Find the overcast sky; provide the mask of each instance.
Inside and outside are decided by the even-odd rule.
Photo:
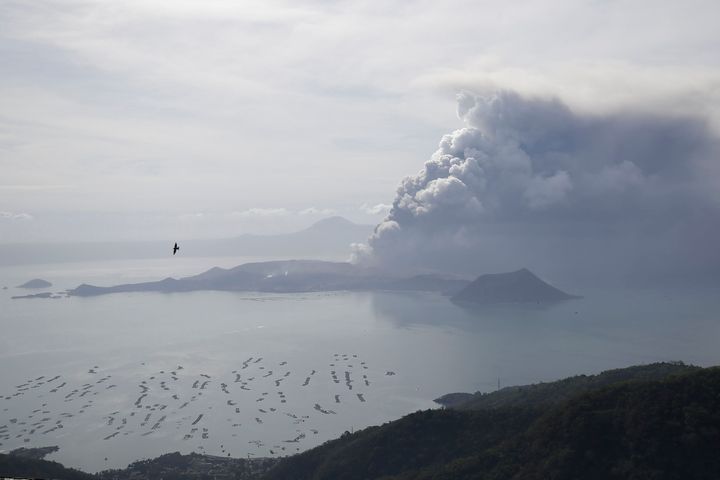
[[[718,1],[325,1],[97,0],[0,0],[0,242],[58,239],[170,239],[295,230],[325,216],[338,213],[361,223],[378,223],[386,214],[402,178],[417,173],[437,148],[442,136],[465,125],[457,115],[456,95],[463,91],[482,92],[496,87],[532,96],[556,96],[578,115],[603,114],[630,109],[672,115],[694,114],[716,132],[720,123],[720,37],[717,33]]]

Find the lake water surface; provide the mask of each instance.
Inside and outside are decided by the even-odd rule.
[[[37,276],[54,282],[52,292],[74,287],[83,282],[106,285],[194,274],[216,265],[232,267],[248,259],[176,259],[165,261],[120,262],[13,267],[0,270],[0,302],[0,452],[24,446],[58,445],[61,450],[48,458],[89,471],[122,467],[132,461],[174,451],[236,456],[282,456],[310,448],[349,430],[386,422],[419,409],[433,408],[432,398],[453,391],[490,391],[501,386],[543,381],[634,364],[676,359],[705,366],[720,363],[720,290],[714,289],[679,291],[563,288],[586,297],[549,307],[508,306],[476,309],[461,308],[440,295],[409,293],[366,293],[260,294],[217,292],[115,294],[91,298],[11,300],[10,296],[28,293],[12,287]]]

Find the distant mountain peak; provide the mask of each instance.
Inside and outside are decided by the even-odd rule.
[[[314,223],[306,229],[309,230],[324,230],[341,228],[346,227],[357,227],[357,224],[341,216],[332,216],[320,220]]]

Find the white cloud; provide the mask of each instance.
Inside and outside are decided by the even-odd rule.
[[[370,205],[364,202],[359,208],[363,213],[370,215],[383,215],[388,213],[392,207],[392,205],[380,203],[374,205]]]
[[[298,213],[300,215],[326,216],[336,215],[336,210],[327,208],[319,209],[314,207],[311,207],[300,210]]]
[[[241,211],[233,212],[233,214],[242,217],[269,217],[286,216],[290,214],[290,211],[285,208],[251,208]]]
[[[33,216],[27,213],[19,212],[14,212],[0,211],[0,219],[15,221],[28,221],[35,220]]]
[[[400,178],[416,170],[441,134],[459,126],[448,103],[458,89],[507,88],[529,95],[558,95],[572,107],[586,113],[604,113],[630,108],[677,114],[698,113],[713,121],[720,119],[720,39],[716,32],[720,4],[712,0],[608,2],[578,2],[574,0],[467,1],[328,2],[311,0],[217,0],[41,1],[7,0],[0,3],[0,91],[0,152],[3,174],[0,203],[5,210],[75,214],[85,212],[140,214],[149,210],[170,212],[227,211],[234,205],[284,205],[295,213],[308,204],[338,211],[371,198],[385,199]],[[451,174],[474,192],[485,177],[470,160],[452,168],[467,170]],[[493,211],[493,199],[468,200],[468,209]],[[23,185],[72,185],[66,189],[11,189]],[[521,168],[525,158],[507,154],[498,157]],[[98,226],[98,233],[112,237],[122,232]],[[473,139],[456,137],[455,143]]]
[[[542,68],[529,67],[525,65],[511,66],[512,62],[500,61],[481,62],[470,67],[440,69],[417,77],[413,82],[416,88],[431,88],[450,95],[463,90],[482,91],[489,93],[502,89],[512,90],[526,96],[558,96],[574,110],[591,113],[608,113],[622,109],[653,111],[660,113],[699,114],[707,117],[720,131],[720,69],[717,61],[691,65],[665,64],[649,64],[614,60],[584,59],[577,62],[561,62],[557,65],[547,65]]]

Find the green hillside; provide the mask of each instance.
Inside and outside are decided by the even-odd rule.
[[[712,368],[662,381],[623,384],[582,395],[566,403],[552,408],[531,424],[522,434],[510,436],[497,446],[451,462],[393,478],[479,480],[520,479],[584,479],[588,480],[627,479],[720,479],[720,368]]]
[[[551,395],[537,397],[542,400],[539,405],[506,405],[476,409],[424,411],[409,415],[397,421],[344,436],[307,452],[285,459],[267,475],[266,479],[448,479],[611,479],[615,478],[660,479],[720,478],[720,382],[720,369],[699,369],[685,366],[686,373],[680,374],[670,363],[606,372],[602,384],[616,378],[615,384],[601,386],[561,402],[555,393],[584,384],[567,380],[556,382]],[[641,380],[664,375],[666,380]]]

